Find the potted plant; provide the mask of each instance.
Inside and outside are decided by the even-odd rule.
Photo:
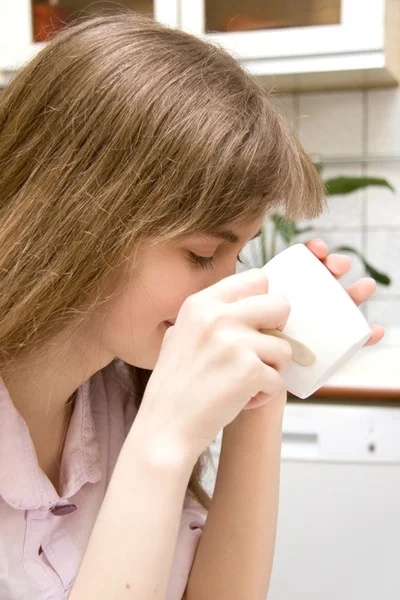
[[[299,227],[296,222],[288,219],[276,212],[270,215],[263,228],[262,233],[259,239],[259,252],[257,252],[261,264],[256,266],[263,266],[276,254],[278,237],[287,247],[296,242],[299,235],[313,230],[313,226]],[[393,186],[386,180],[381,178],[365,177],[349,177],[339,176],[325,181],[326,192],[328,197],[336,195],[350,194],[357,190],[372,186],[382,186],[388,188],[394,192]],[[380,284],[385,286],[389,286],[391,282],[390,277],[367,261],[363,255],[357,250],[350,246],[345,245],[332,249],[333,252],[342,252],[356,254],[362,263],[366,274],[372,277]],[[320,165],[315,166],[321,172],[322,169]]]

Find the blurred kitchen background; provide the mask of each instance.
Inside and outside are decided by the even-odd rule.
[[[400,593],[400,152],[400,0],[153,0],[107,2],[83,0],[0,0],[0,86],[5,86],[17,69],[38,52],[51,34],[76,17],[125,9],[151,14],[155,19],[213,40],[232,52],[266,88],[273,91],[273,98],[317,164],[321,165],[324,179],[350,178],[357,191],[329,196],[329,211],[313,224],[314,231],[297,234],[295,241],[319,235],[332,247],[349,246],[356,251],[353,268],[344,283],[350,283],[366,273],[365,264],[375,267],[383,282],[363,310],[370,322],[382,323],[388,329],[385,339],[377,348],[365,348],[308,401],[289,398],[284,425],[282,460],[282,483],[277,548],[269,600],[398,600]],[[207,481],[212,491],[221,438],[212,447],[214,468],[209,468]],[[385,180],[386,184],[362,186],[359,181],[366,176]],[[285,246],[284,235],[277,236],[275,251]],[[262,252],[254,246],[248,256]],[[300,230],[308,224],[291,224]]]

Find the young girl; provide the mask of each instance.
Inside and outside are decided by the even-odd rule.
[[[291,217],[315,217],[323,207],[323,187],[310,161],[261,88],[223,51],[184,33],[129,14],[90,19],[66,29],[14,78],[0,98],[0,454],[0,598],[9,600],[114,599],[155,600],[264,600],[268,589],[276,527],[282,415],[286,396],[279,370],[291,357],[286,342],[260,333],[258,329],[284,327],[290,308],[285,300],[268,297],[268,283],[260,269],[234,275],[238,251],[259,232],[266,213],[280,205]],[[201,455],[223,427],[223,446],[215,492],[211,502],[201,486]],[[308,246],[338,278],[350,268],[348,258],[327,256],[324,243],[316,239]],[[373,280],[362,280],[348,291],[359,304],[374,292]],[[384,334],[375,326],[371,344]]]

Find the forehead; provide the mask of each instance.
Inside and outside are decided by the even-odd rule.
[[[252,239],[259,236],[261,233],[261,229],[263,224],[264,218],[260,218],[250,223],[242,224],[244,223],[229,224],[206,232],[205,235],[211,236],[225,241],[231,243],[238,243],[246,239]]]
[[[202,241],[214,244],[217,240],[232,244],[244,244],[248,241],[260,236],[265,217],[263,217],[248,223],[228,223],[211,229],[187,232],[176,237],[172,244],[180,245],[189,241]]]

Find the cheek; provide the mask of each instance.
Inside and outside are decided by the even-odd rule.
[[[184,301],[188,296],[196,291],[185,281],[181,281],[180,284],[159,285],[150,289],[146,287],[133,287],[125,292],[107,311],[104,317],[102,338],[101,343],[111,354],[134,366],[149,369],[153,369],[156,363],[167,328],[164,321],[175,319]]]
[[[187,297],[196,291],[191,284],[190,280],[181,279],[180,281],[167,281],[160,278],[158,282],[143,281],[138,285],[133,285],[124,291],[116,302],[109,309],[107,319],[108,331],[120,338],[133,335],[136,339],[145,338],[150,335],[165,321],[176,317],[183,303]]]
[[[158,322],[176,318],[185,300],[191,295],[201,290],[204,286],[189,277],[187,278],[181,278],[180,280],[172,281],[165,285],[159,286],[158,289],[151,294],[153,311],[153,321]]]
[[[160,313],[164,316],[163,320],[176,318],[177,315],[182,305],[185,300],[190,294],[190,290],[180,289],[171,289],[166,292],[163,298],[159,302]]]

